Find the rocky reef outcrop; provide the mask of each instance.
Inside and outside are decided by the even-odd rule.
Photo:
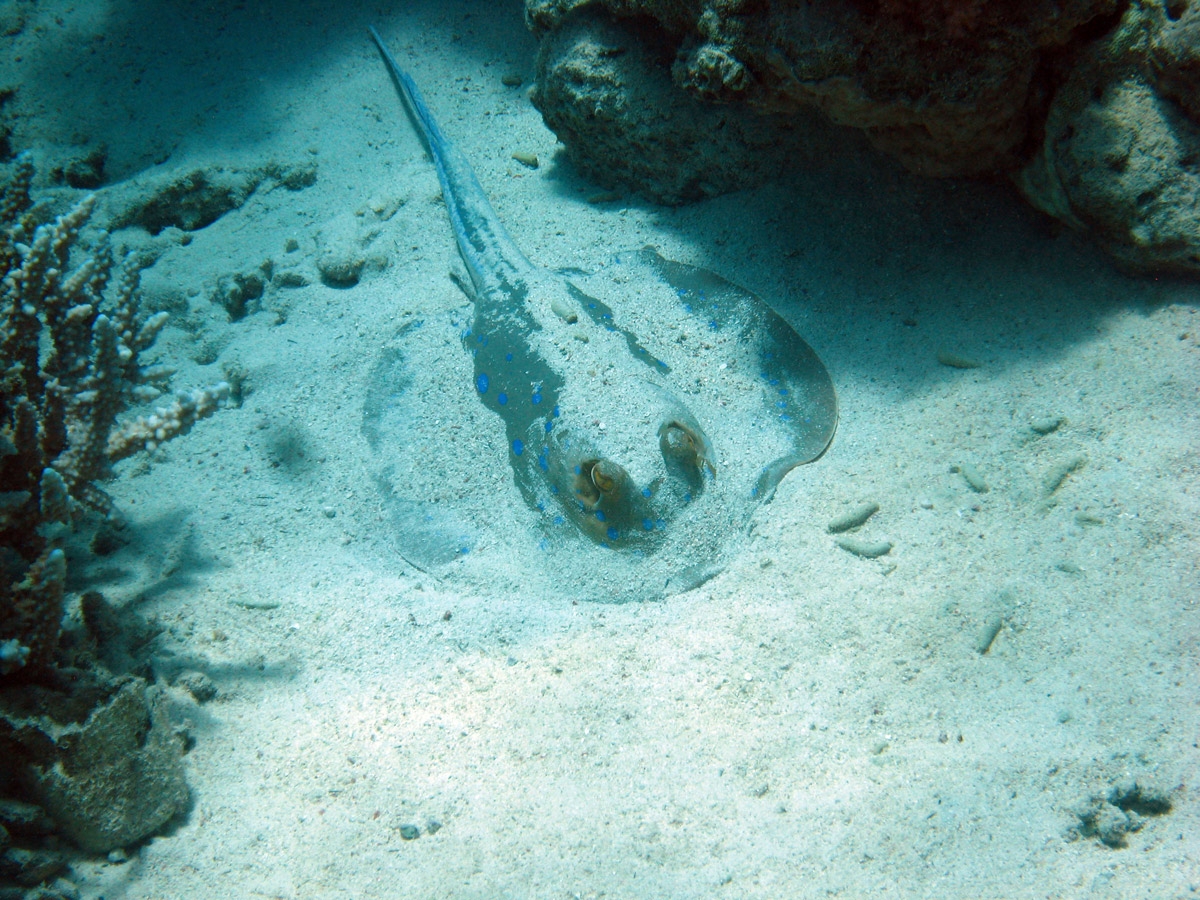
[[[607,188],[630,186],[658,202],[675,205],[757,184],[792,166],[814,166],[833,155],[846,155],[864,143],[861,136],[826,119],[818,110],[803,107],[787,112],[762,113],[742,104],[713,102],[681,89],[672,79],[671,64],[675,51],[669,36],[656,22],[645,18],[616,19],[593,7],[563,18],[558,27],[543,37],[533,98],[549,126],[563,142],[574,165],[586,176]]]
[[[1010,176],[1030,202],[1074,227],[1087,231],[1129,268],[1200,272],[1200,232],[1195,228],[1200,80],[1200,4],[1193,0],[1000,0],[841,0],[765,3],[756,0],[526,0],[526,20],[541,42],[533,100],[586,174],[629,187],[659,202],[676,203],[743,186],[786,169],[799,156],[820,154],[838,139],[834,130],[814,123],[814,114],[858,132],[877,149],[925,176]]]
[[[1085,49],[1052,99],[1033,158],[1013,175],[1018,186],[1029,201],[1052,216],[1090,234],[1126,268],[1148,272],[1200,273],[1200,3],[1174,6],[1132,4],[1115,29]]]

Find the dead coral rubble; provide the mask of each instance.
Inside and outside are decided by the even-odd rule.
[[[113,255],[103,241],[84,258],[78,241],[95,203],[90,196],[52,223],[36,227],[31,212],[32,161],[23,155],[0,196],[0,362],[0,676],[49,664],[59,636],[66,568],[63,554],[52,541],[54,528],[69,524],[80,507],[104,508],[107,499],[96,483],[110,475],[113,463],[188,431],[196,421],[213,413],[229,393],[226,384],[176,396],[171,404],[148,416],[118,425],[117,419],[128,407],[157,397],[171,373],[167,369],[142,367],[138,357],[153,344],[166,321],[166,314],[143,315],[139,308],[138,269],[127,266],[114,273]]]

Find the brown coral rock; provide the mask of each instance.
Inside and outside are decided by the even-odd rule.
[[[190,796],[182,768],[183,743],[170,726],[159,690],[137,678],[127,677],[67,696],[44,690],[38,698],[37,708],[24,715],[0,702],[0,746],[8,754],[15,773],[39,804],[71,839],[89,852],[102,853],[140,841],[186,809]]]
[[[757,111],[792,113],[815,105],[838,123],[862,129],[874,144],[912,169],[930,175],[977,174],[1013,165],[1033,122],[1039,118],[1058,58],[1077,42],[1076,30],[1114,14],[1119,0],[1008,0],[988,3],[983,0],[874,0],[814,3],[704,2],[700,0],[603,0],[613,18],[648,17],[657,22],[673,41],[677,57],[672,71],[676,85],[706,100],[745,103]],[[542,35],[559,27],[582,3],[565,0],[528,0],[527,20]]]
[[[678,89],[671,80],[672,49],[663,31],[649,20],[617,21],[587,10],[574,14],[542,42],[537,61],[538,76],[532,99],[547,123],[563,142],[574,165],[591,179],[607,187],[630,187],[657,202],[679,204],[764,182],[789,166],[817,166],[835,152],[845,156],[856,143],[856,136],[828,123],[814,111],[800,111],[792,115],[761,115],[743,106],[707,103]]]
[[[654,199],[677,202],[741,187],[788,167],[770,152],[783,144],[761,136],[775,126],[765,116],[757,124],[729,117],[738,127],[717,137],[710,124],[714,111],[751,110],[813,134],[804,117],[814,107],[834,122],[860,130],[873,145],[916,172],[931,176],[1009,174],[1033,206],[1091,235],[1125,267],[1140,271],[1200,272],[1200,32],[1200,0],[1062,0],[829,0],[819,3],[777,0],[527,0],[527,23],[543,39],[535,101],[582,171],[606,183],[621,182]],[[607,35],[618,22],[627,34],[655,35],[640,51],[624,40],[611,58],[592,50],[614,45]],[[737,177],[722,175],[721,161],[737,169]],[[703,184],[704,190],[680,190],[680,186]]]
[[[1200,119],[1189,115],[1188,107],[1166,92],[1182,92],[1193,105],[1200,102],[1183,87],[1198,71],[1192,67],[1200,47],[1181,47],[1177,39],[1200,21],[1200,8],[1176,22],[1165,8],[1148,5],[1130,7],[1118,28],[1090,48],[1056,96],[1046,122],[1042,147],[1032,162],[1016,175],[1018,186],[1034,205],[1081,230],[1086,230],[1125,267],[1137,271],[1200,273],[1200,137]],[[1175,55],[1168,55],[1164,47],[1175,48]]]
[[[1175,0],[1166,5],[1165,18],[1161,20],[1150,46],[1150,62],[1156,84],[1162,94],[1180,104],[1193,121],[1200,122],[1200,3]]]

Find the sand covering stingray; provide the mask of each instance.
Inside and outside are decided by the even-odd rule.
[[[817,356],[784,320],[753,294],[705,270],[664,259],[650,249],[619,255],[596,273],[565,276],[536,267],[523,256],[498,220],[467,162],[441,133],[413,83],[372,31],[434,162],[474,294],[473,313],[410,319],[384,351],[371,377],[363,424],[400,553],[413,564],[440,576],[457,573],[482,581],[501,564],[549,577],[556,592],[594,600],[650,599],[694,587],[724,568],[746,534],[749,518],[791,468],[818,458],[832,441],[838,408],[830,376]]]

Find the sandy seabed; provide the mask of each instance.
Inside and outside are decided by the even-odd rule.
[[[1123,276],[1083,240],[1051,228],[1002,186],[918,180],[880,162],[867,172],[843,165],[681,209],[585,201],[598,190],[574,174],[512,73],[531,79],[534,48],[517,3],[292,4],[52,3],[34,6],[23,29],[4,37],[0,79],[17,86],[15,146],[32,150],[41,172],[105,143],[114,198],[169,172],[317,164],[317,182],[304,190],[263,189],[188,240],[118,230],[117,244],[163,249],[145,278],[146,301],[174,311],[157,349],[184,388],[243,373],[246,397],[146,461],[128,461],[108,488],[129,522],[130,544],[105,559],[76,562],[77,581],[166,625],[156,649],[159,672],[203,671],[220,690],[207,704],[169,687],[174,709],[196,741],[186,760],[195,803],[187,819],[118,862],[80,863],[75,874],[85,898],[308,897],[1063,897],[1178,898],[1200,895],[1199,771],[1200,286]],[[828,454],[787,476],[730,568],[694,591],[642,604],[575,603],[568,588],[590,572],[472,571],[470,578],[434,578],[405,563],[388,529],[362,428],[374,365],[406,315],[469,315],[469,303],[448,275],[460,266],[435,176],[366,32],[374,22],[411,71],[529,257],[550,267],[587,267],[646,243],[754,290],[787,318],[824,359],[840,392],[841,426]],[[890,554],[865,560],[838,547],[827,523],[868,500],[881,506],[858,536],[893,543]],[[354,288],[332,288],[318,278],[317,257],[350,234],[367,261]],[[240,319],[214,301],[221,285],[268,262],[276,277]],[[505,464],[449,448],[435,458],[448,480],[504,478]],[[1115,849],[1088,835],[1081,815],[1091,811],[1142,826]],[[1126,815],[1130,783],[1170,797],[1170,812]],[[976,369],[939,364],[939,353],[977,360]],[[512,160],[514,151],[538,154],[536,171]],[[988,483],[976,492],[963,467]]]

